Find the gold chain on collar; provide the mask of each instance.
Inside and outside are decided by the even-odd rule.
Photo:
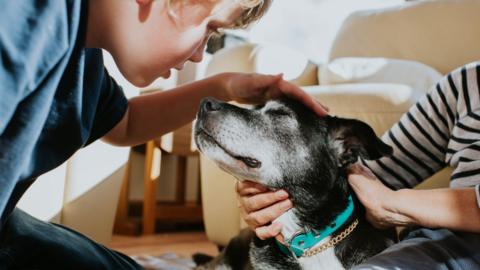
[[[356,218],[353,223],[346,229],[343,231],[338,235],[332,238],[326,243],[323,244],[319,246],[308,250],[304,252],[303,257],[310,257],[320,253],[324,251],[329,248],[333,247],[347,237],[357,226],[359,222]]]

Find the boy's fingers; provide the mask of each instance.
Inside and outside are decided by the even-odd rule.
[[[268,191],[268,188],[260,184],[250,181],[247,180],[243,181],[237,181],[235,187],[236,191],[239,196],[249,196]]]
[[[267,226],[259,227],[255,229],[256,236],[263,240],[277,236],[281,231],[282,227],[283,226],[279,223],[274,223],[274,224]]]
[[[309,95],[299,87],[281,79],[278,84],[280,91],[287,96],[298,100],[305,104],[305,105],[311,109],[320,116],[324,116],[328,114],[328,108],[319,102]]]

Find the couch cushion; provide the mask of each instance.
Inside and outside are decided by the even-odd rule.
[[[318,70],[318,76],[319,84],[323,85],[345,83],[398,83],[408,85],[414,89],[426,91],[433,85],[441,79],[442,75],[434,69],[426,65],[416,61],[384,58],[362,57],[346,57],[335,59],[329,63],[321,66]]]
[[[304,86],[307,85],[314,85],[318,84],[316,72],[317,68],[307,57],[300,52],[281,45],[271,44],[262,44],[256,46],[252,53],[252,56],[254,68],[254,72],[265,74],[276,74],[283,73],[283,78],[296,84]]]
[[[330,108],[330,114],[348,118],[355,118],[367,122],[373,128],[377,135],[381,135],[400,119],[401,116],[417,101],[420,96],[424,94],[423,91],[416,90],[406,85],[398,84],[376,83],[357,83],[355,84],[348,84],[328,85],[309,87],[303,87],[306,91],[324,104]]]

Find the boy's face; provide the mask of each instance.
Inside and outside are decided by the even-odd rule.
[[[138,86],[143,87],[148,85],[159,77],[169,78],[171,68],[181,69],[186,61],[200,62],[208,39],[215,30],[231,26],[244,10],[240,5],[231,0],[191,0],[173,1],[169,10],[165,0],[137,0],[137,3],[130,2],[130,8],[135,8],[137,13],[136,19],[118,23],[122,29],[116,29],[113,34],[115,44],[110,51],[123,74],[129,81]]]

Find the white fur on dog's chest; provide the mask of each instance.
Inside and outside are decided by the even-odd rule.
[[[334,248],[330,248],[314,256],[310,257],[302,257],[298,259],[302,269],[309,270],[330,270],[345,269],[334,253]],[[328,241],[331,238],[329,237],[325,239]]]

